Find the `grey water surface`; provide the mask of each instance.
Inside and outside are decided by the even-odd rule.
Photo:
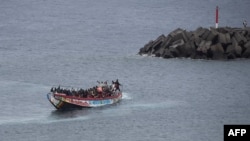
[[[53,141],[57,140],[86,141],[189,141],[223,141],[223,125],[228,124],[250,124],[250,60],[245,59],[228,61],[196,60],[188,59],[164,59],[137,55],[139,49],[145,45],[148,41],[153,40],[162,34],[166,35],[178,27],[188,30],[194,30],[200,26],[207,27],[214,27],[214,17],[216,5],[220,8],[219,26],[242,27],[243,20],[250,21],[250,0],[244,0],[237,1],[231,0],[224,1],[210,0],[205,1],[193,0],[176,1],[176,0],[70,0],[65,1],[57,0],[0,0],[0,89],[1,93],[0,100],[0,141]],[[52,86],[59,85],[87,88],[96,85],[96,81],[114,80],[118,78],[123,85],[123,99],[117,104],[105,107],[66,111],[57,111],[47,100],[46,95]]]

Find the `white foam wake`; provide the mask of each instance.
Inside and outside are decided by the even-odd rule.
[[[123,94],[122,99],[126,99],[131,100],[132,98],[130,94],[125,92],[123,92]]]

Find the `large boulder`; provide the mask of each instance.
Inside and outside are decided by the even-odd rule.
[[[196,48],[194,42],[191,41],[186,43],[183,45],[183,48],[185,48],[183,52],[182,50],[182,56],[185,57],[191,57],[195,56],[196,50]]]
[[[218,42],[222,44],[227,44],[227,40],[225,34],[221,33],[219,33],[218,35],[219,39],[218,37]]]
[[[199,35],[193,34],[192,38],[191,36],[191,41],[193,41],[196,47],[198,47],[202,41],[203,40],[199,37],[197,36]]]
[[[234,47],[235,49],[235,53],[236,57],[241,57],[242,53],[242,48],[238,45]]]
[[[177,36],[181,34],[184,30],[180,28],[178,28],[176,29],[170,33],[169,32],[169,36],[174,37],[172,38],[177,37],[177,41],[178,39],[178,37]]]
[[[160,57],[164,54],[165,50],[164,48],[161,48],[154,53],[156,57]]]
[[[236,58],[241,57],[242,49],[241,47],[236,44],[233,44],[229,45],[226,49],[225,54],[226,52],[227,56],[231,56],[234,55],[235,57]]]
[[[194,32],[194,34],[198,37],[202,37],[202,35],[208,30],[206,28],[201,27],[197,28]]]
[[[230,38],[232,39],[232,45],[235,52],[236,57],[239,57],[240,58],[242,53],[242,49],[238,44],[238,43],[235,38],[235,37]],[[230,50],[230,49],[231,48],[227,49]]]
[[[179,40],[174,41],[171,46],[168,47],[171,48],[176,48],[176,47],[184,45],[184,43],[185,43],[183,39],[179,39]]]
[[[166,58],[174,58],[174,57],[168,48],[167,47],[164,51],[164,52],[161,57]]]
[[[202,38],[200,39],[207,40],[208,37],[211,32],[209,29],[205,28],[203,31],[205,32],[200,36]]]
[[[236,58],[236,54],[235,51],[236,53],[235,48],[233,45],[229,45],[226,50],[225,52],[227,56],[228,59],[235,59]]]
[[[246,49],[244,53],[242,55],[243,58],[250,58],[250,48],[249,48],[247,49]]]
[[[172,37],[168,35],[162,43],[161,46],[161,48],[165,48],[163,49],[168,48],[169,48],[169,47],[171,44],[173,40],[173,38]]]
[[[218,40],[217,37],[218,39],[218,34],[214,33],[216,32],[210,31],[206,39],[208,41],[216,42]]]
[[[226,40],[226,44],[231,44],[232,42],[231,37],[229,33],[226,33],[225,36]]]
[[[157,51],[161,46],[161,45],[164,41],[166,37],[164,36],[166,35],[161,34],[163,35],[161,35],[153,42],[152,47],[152,52],[150,53],[154,54],[156,50]]]
[[[179,56],[177,57],[189,57],[195,54],[196,49],[194,43],[195,42],[188,42],[184,43],[186,42],[182,39],[179,40],[175,42],[172,43],[174,44],[170,46],[170,48],[174,48],[178,50],[178,51],[177,53],[174,49],[170,49],[173,50],[171,51],[176,53],[173,53]]]
[[[212,43],[212,41],[207,41],[203,40],[199,45],[197,49],[197,51],[203,53],[203,54],[207,54],[208,49],[209,50]]]
[[[235,38],[238,43],[238,44],[242,45],[247,42],[247,39],[238,32],[234,32],[234,36],[232,37],[236,37]]]
[[[150,41],[145,45],[144,46],[144,47],[140,49],[139,54],[142,54],[140,55],[144,54],[148,54],[146,53],[151,52],[153,43],[155,42],[151,40],[152,41]]]
[[[243,52],[242,57],[246,58],[250,58],[250,41],[248,41],[244,46],[244,54]]]
[[[180,57],[180,52],[176,49],[178,48],[170,47],[169,46],[169,51],[173,57]]]
[[[233,59],[238,58],[234,55],[236,54],[230,53],[228,54],[227,55],[227,59]]]
[[[219,60],[225,59],[224,52],[224,50],[221,44],[222,43],[217,43],[219,44],[213,45],[211,46],[212,58],[212,59]]]
[[[226,54],[235,53],[235,47],[232,45],[230,45],[228,46],[227,47],[225,52]]]

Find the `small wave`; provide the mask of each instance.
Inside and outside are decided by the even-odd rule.
[[[161,108],[167,108],[179,106],[184,106],[182,105],[188,106],[188,104],[184,101],[168,100],[167,101],[154,103],[140,103],[132,105],[130,105],[130,107],[135,108],[144,108],[148,109]]]
[[[33,123],[37,123],[37,121],[41,121],[41,118],[39,117],[28,118],[24,117],[12,118],[14,117],[8,117],[10,118],[2,119],[0,121],[0,125],[9,124],[22,124]]]
[[[123,94],[122,99],[126,99],[131,100],[132,98],[129,93],[123,92]]]
[[[50,117],[46,116],[40,117],[24,118],[11,118],[0,120],[0,125],[9,125],[30,124],[47,124],[61,122],[73,121],[80,120],[86,120],[91,118],[89,116],[85,116],[79,115],[75,117]]]

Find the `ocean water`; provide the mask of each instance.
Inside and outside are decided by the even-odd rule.
[[[205,1],[191,0],[180,1],[170,0],[128,0],[124,1],[118,0],[103,0],[99,1],[81,0],[53,1],[45,0],[41,1],[31,0],[0,0],[0,89],[1,93],[0,102],[0,141],[30,141],[75,140],[85,141],[89,140],[98,141],[166,141],[209,140],[207,141],[223,140],[223,124],[250,124],[250,60],[244,59],[228,61],[195,60],[182,58],[174,59],[164,59],[137,55],[138,51],[150,40],[156,39],[159,35],[168,33],[179,27],[188,30],[194,30],[200,26],[211,27],[215,26],[214,19],[215,9],[218,4],[220,9],[219,18],[219,26],[242,27],[243,20],[250,21],[250,0],[235,1],[231,0],[223,1],[209,0]],[[58,111],[48,102],[46,95],[52,86],[59,85],[87,88],[96,85],[96,81],[110,81],[117,79],[123,84],[123,99],[118,103],[110,106],[78,110],[64,111]]]

